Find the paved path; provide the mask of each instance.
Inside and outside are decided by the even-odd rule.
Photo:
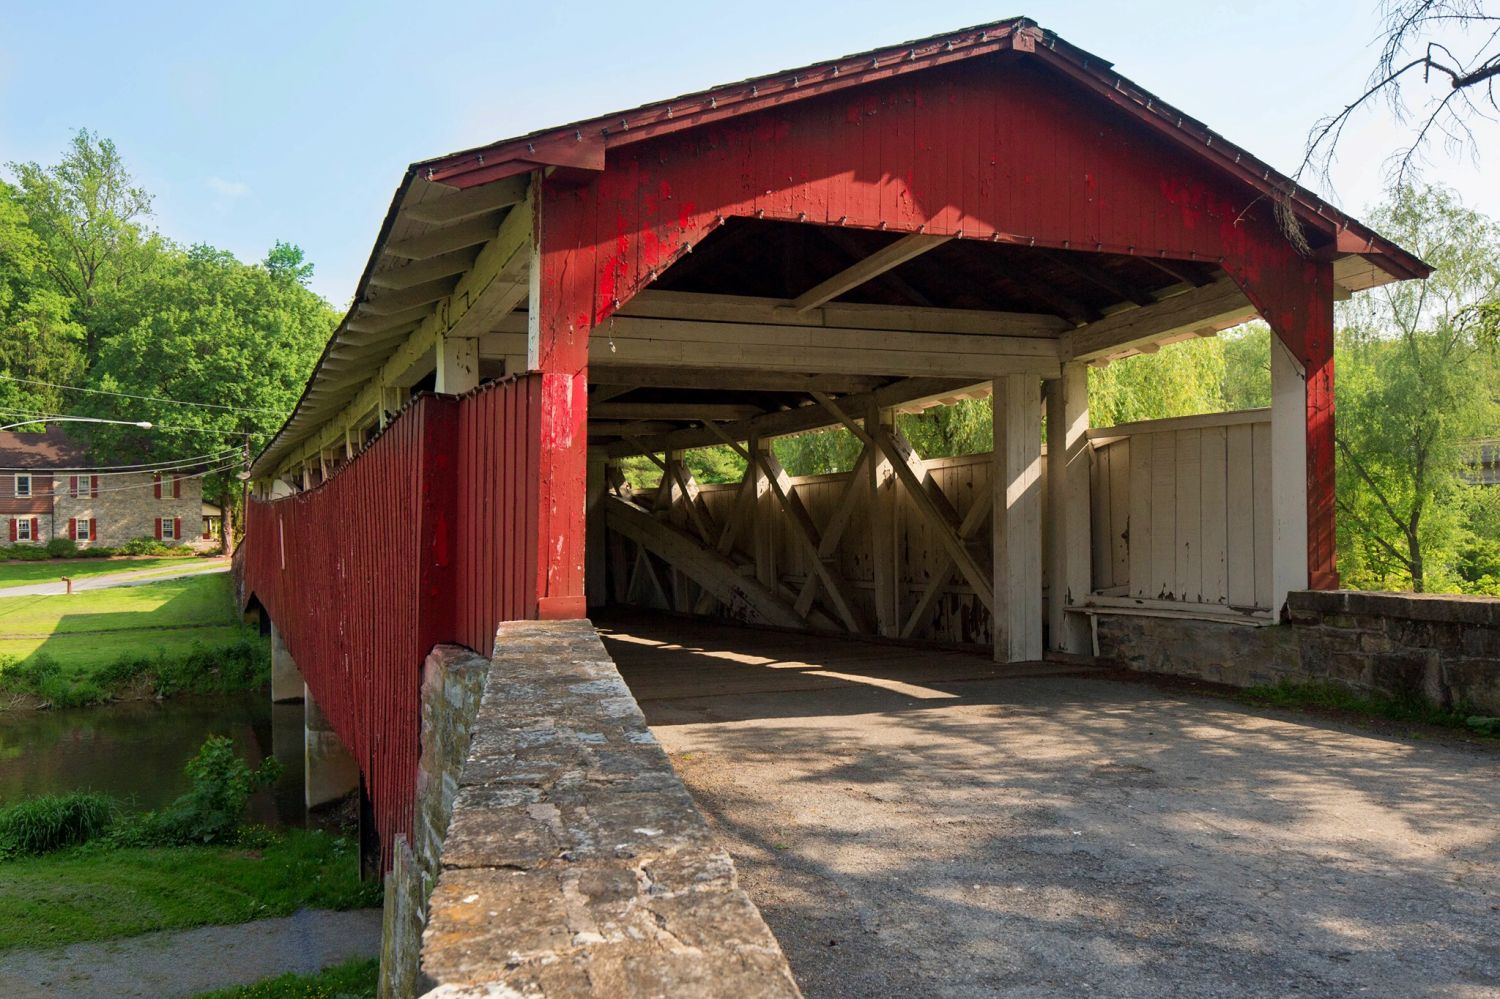
[[[107,941],[76,944],[52,950],[0,952],[0,995],[10,999],[133,999],[137,997],[179,997],[254,982],[292,972],[306,975],[349,960],[378,956],[381,933],[381,910],[367,909],[344,912],[304,910],[291,916],[236,925],[161,932]]]
[[[1500,749],[1394,736],[1298,713],[1260,710],[1099,669],[1046,665],[999,667],[978,656],[657,620],[622,621],[623,635],[605,640],[680,775],[735,859],[742,883],[779,939],[807,996],[1091,996],[1389,996],[1500,997]]]
[[[230,569],[228,560],[216,559],[211,562],[199,563],[186,563],[178,569],[162,568],[116,572],[83,577],[75,579],[73,589],[75,593],[90,590],[144,585],[178,578],[226,572]],[[66,584],[60,581],[0,588],[0,597],[60,595],[66,593]],[[66,575],[66,569],[59,568],[58,577]]]

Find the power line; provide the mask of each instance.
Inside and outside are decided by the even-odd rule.
[[[106,395],[137,400],[207,408],[242,413],[278,416],[284,415],[280,410],[259,409],[198,402],[193,402],[162,397],[147,396],[121,392],[67,385],[0,374],[0,379],[20,383],[42,386],[61,390]]]
[[[233,447],[195,456],[132,464],[112,465],[95,465],[75,467],[62,467],[50,466],[29,468],[0,466],[0,472],[32,472],[36,474],[52,474],[61,472],[80,473],[119,473],[169,470],[171,468],[187,468],[198,464],[215,462],[240,453],[240,448]]]
[[[258,432],[249,432],[244,431],[164,425],[153,423],[152,431],[158,431],[184,433],[205,433],[242,438],[248,433],[252,436],[258,436]],[[0,407],[0,412],[9,416],[32,417],[39,423],[51,420],[59,420],[73,418],[67,414],[50,414],[40,412]]]
[[[84,487],[80,483],[79,496],[68,498],[81,500],[94,498],[98,495],[102,495],[155,487],[157,483],[153,480],[148,481],[109,486],[101,485],[97,491],[88,490],[86,496]],[[242,462],[234,461],[194,473],[172,476],[179,479],[203,478],[209,475],[230,470],[241,466]],[[18,498],[58,498],[69,491],[65,489],[60,491],[54,486],[51,490],[33,491],[32,496]],[[163,487],[169,483],[164,478]],[[22,514],[13,514],[10,516],[22,516]],[[133,474],[131,473],[114,473],[118,474]]]

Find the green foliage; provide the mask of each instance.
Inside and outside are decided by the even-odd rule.
[[[1217,339],[1197,339],[1165,346],[1155,353],[1126,358],[1089,371],[1089,400],[1090,418],[1092,426],[1105,427],[1140,421],[1217,412],[1225,410],[1226,356],[1223,343]]]
[[[45,550],[50,558],[67,558],[76,557],[78,549],[76,544],[72,539],[59,537],[49,540],[45,546]]]
[[[380,887],[359,881],[357,849],[350,840],[320,832],[288,830],[253,848],[196,846],[151,848],[111,848],[102,841],[36,858],[22,858],[6,862],[0,881],[0,952],[13,948],[38,948],[205,925],[230,924],[290,914],[302,908],[353,909],[380,904]]]
[[[1465,483],[1462,475],[1472,441],[1500,432],[1500,367],[1493,316],[1500,297],[1500,225],[1463,206],[1454,193],[1443,188],[1399,189],[1373,219],[1378,228],[1437,267],[1426,281],[1394,283],[1357,297],[1343,311],[1345,326],[1335,344],[1341,571],[1351,586],[1440,591],[1494,589],[1495,543],[1490,500]]]
[[[129,556],[145,556],[178,557],[193,555],[195,550],[185,545],[169,545],[151,537],[141,537],[128,540],[116,548],[117,554]]]
[[[112,835],[113,842],[122,846],[222,845],[236,842],[247,802],[254,792],[275,782],[282,772],[280,762],[269,757],[253,770],[236,754],[232,739],[213,735],[205,740],[198,754],[184,767],[190,782],[189,790],[161,811],[145,813],[121,824]]]
[[[379,960],[374,958],[347,962],[309,975],[287,974],[247,986],[216,991],[199,995],[196,999],[372,999],[376,996],[379,976]]]
[[[134,688],[159,698],[184,694],[224,693],[261,687],[269,681],[270,661],[266,642],[244,634],[234,642],[217,645],[194,644],[187,652],[173,655],[160,650],[151,655],[123,652],[106,664],[89,671],[66,670],[56,658],[44,652],[24,658],[0,654],[0,691],[31,696],[50,708],[77,707],[100,703]]]
[[[57,164],[9,163],[14,183],[0,182],[0,360],[0,414],[9,418],[56,412],[155,423],[151,432],[96,424],[68,428],[99,455],[139,461],[219,453],[205,484],[205,495],[233,505],[241,498],[234,476],[241,448],[263,445],[293,405],[337,319],[331,306],[305,287],[313,269],[298,246],[278,241],[260,263],[247,264],[209,246],[180,247],[150,230],[151,196],[131,179],[121,154],[108,139],[85,130],[77,132]],[[76,393],[16,379],[218,404],[222,409],[177,406],[115,396]]]
[[[36,561],[46,561],[52,557],[45,546],[30,544],[15,544],[0,547],[0,559],[6,560],[31,562]]]
[[[15,857],[42,854],[90,841],[104,833],[116,818],[116,804],[107,795],[85,792],[72,792],[67,794],[44,795],[31,798],[0,810],[0,861]]]

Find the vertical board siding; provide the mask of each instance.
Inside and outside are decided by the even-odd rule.
[[[1095,593],[1266,610],[1270,601],[1271,517],[1269,421],[1238,422],[1178,429],[1143,429],[1095,444],[1091,476],[1094,586]]]
[[[537,378],[527,376],[491,384],[462,398],[420,396],[361,453],[319,487],[275,501],[249,502],[243,566],[245,595],[259,601],[279,629],[314,698],[359,765],[369,792],[387,868],[395,834],[410,835],[418,753],[421,666],[434,643],[458,643],[489,656],[499,622],[536,616],[536,594],[527,584],[527,557],[535,555],[534,483],[536,478],[530,419],[536,411]]]

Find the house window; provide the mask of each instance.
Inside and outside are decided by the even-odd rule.
[[[15,490],[14,495],[18,498],[28,498],[32,496],[32,478],[31,474],[19,473],[15,475]]]
[[[175,539],[175,535],[174,531],[175,523],[173,518],[161,518],[161,537],[165,540],[170,540]]]
[[[78,519],[76,522],[76,540],[85,541],[91,540],[91,527],[92,523],[91,519]]]
[[[32,529],[32,522],[30,518],[19,518],[15,521],[16,525],[16,537],[18,541],[29,541],[33,540]]]

